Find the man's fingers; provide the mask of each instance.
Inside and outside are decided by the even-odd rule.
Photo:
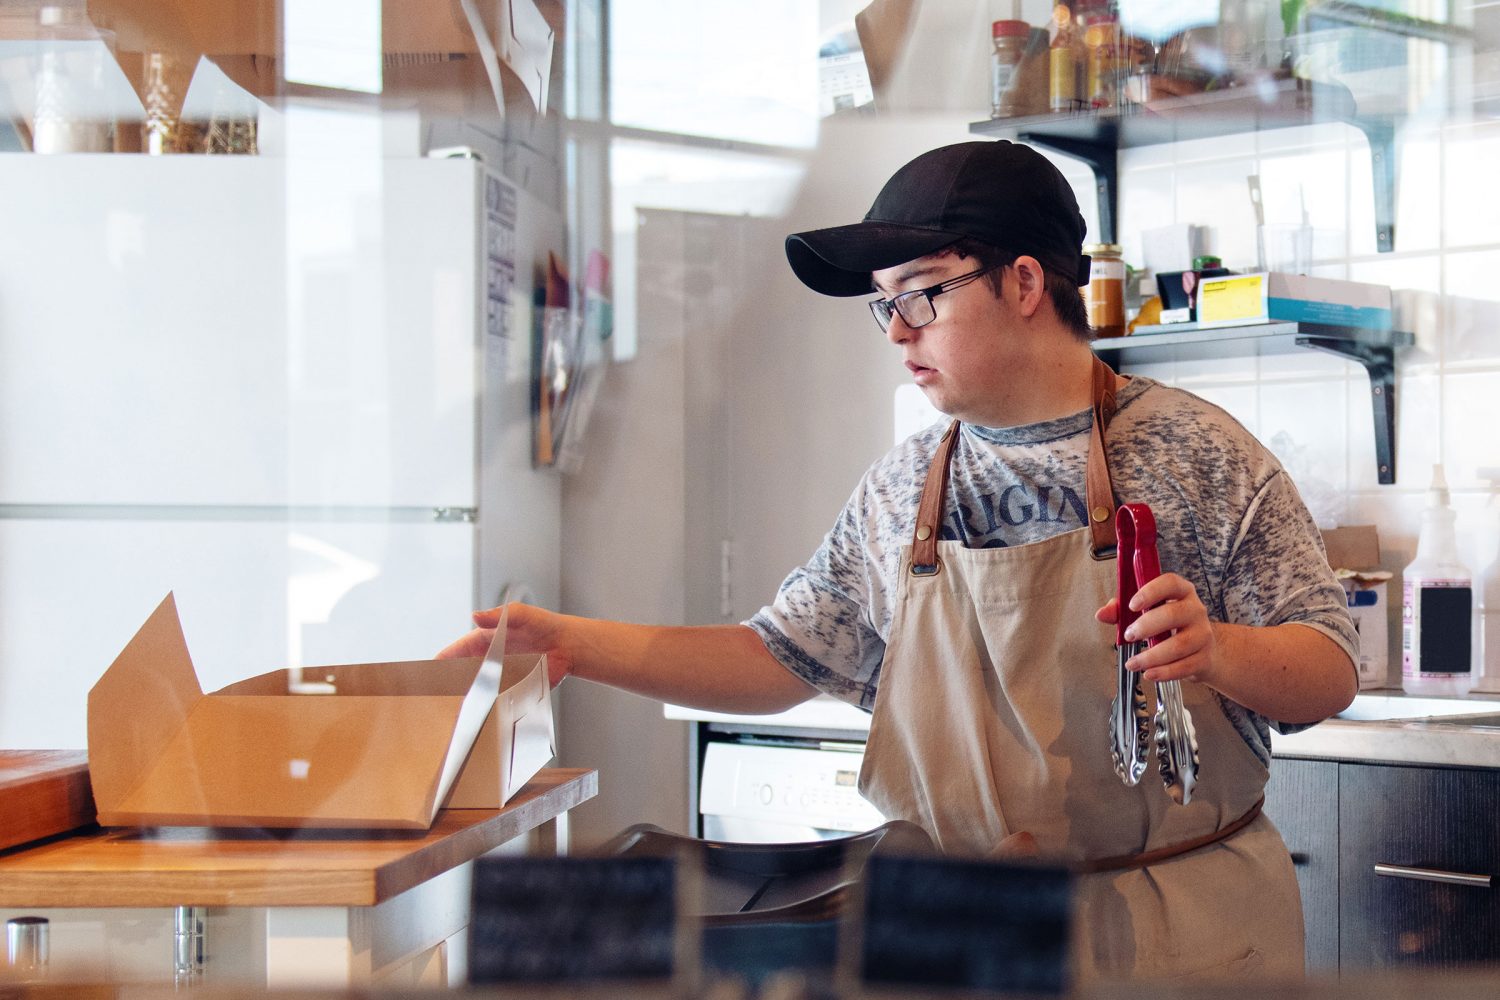
[[[1188,628],[1200,619],[1191,607],[1181,602],[1169,602],[1143,614],[1126,630],[1127,639],[1131,641],[1141,641],[1173,631]]]
[[[1196,590],[1189,581],[1177,574],[1168,573],[1160,575],[1143,585],[1130,600],[1130,608],[1139,611],[1167,601],[1178,601],[1196,596]]]
[[[476,629],[471,631],[440,651],[435,658],[439,659],[462,658],[484,655],[493,637],[494,629]]]

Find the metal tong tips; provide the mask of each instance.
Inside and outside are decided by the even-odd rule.
[[[1147,504],[1121,504],[1116,515],[1118,590],[1119,605],[1117,629],[1117,688],[1111,711],[1111,750],[1115,768],[1125,785],[1135,786],[1146,769],[1148,748],[1154,744],[1162,780],[1170,797],[1179,804],[1189,803],[1199,768],[1197,741],[1191,718],[1183,703],[1180,682],[1167,680],[1156,685],[1157,708],[1153,716],[1148,708],[1140,675],[1124,666],[1130,658],[1157,643],[1161,637],[1155,635],[1143,641],[1127,642],[1123,634],[1141,615],[1128,607],[1137,590],[1160,574],[1155,520]]]

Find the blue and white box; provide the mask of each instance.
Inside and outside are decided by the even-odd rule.
[[[1203,278],[1198,291],[1197,318],[1200,327],[1230,326],[1276,321],[1291,321],[1373,329],[1391,329],[1392,301],[1389,286],[1279,272],[1260,272]]]

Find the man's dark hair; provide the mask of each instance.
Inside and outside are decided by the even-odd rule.
[[[1043,266],[1044,288],[1052,302],[1057,317],[1081,342],[1091,342],[1096,335],[1088,322],[1087,312],[1078,286],[1071,276],[1061,275]],[[964,238],[945,248],[963,259],[973,259],[978,267],[1003,267],[1011,265],[1020,255],[976,239]],[[1002,271],[994,270],[983,277],[997,297],[1001,294]]]

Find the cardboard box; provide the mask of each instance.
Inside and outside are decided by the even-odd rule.
[[[172,594],[168,595],[88,694],[89,765],[100,825],[307,827],[427,829],[441,808],[499,808],[554,755],[554,730],[544,654],[504,655],[505,620],[485,658],[349,665],[276,671],[240,681],[213,694],[203,694],[186,645]]]
[[[1344,587],[1349,610],[1359,638],[1358,676],[1361,689],[1393,687],[1390,676],[1389,635],[1390,602],[1387,584],[1393,574],[1379,568],[1378,535],[1375,526],[1352,526],[1322,532],[1329,562]]]
[[[1276,321],[1294,321],[1376,329],[1389,329],[1391,325],[1391,293],[1387,286],[1277,272],[1264,272],[1204,278],[1198,288],[1197,319],[1200,326],[1219,326]]]

